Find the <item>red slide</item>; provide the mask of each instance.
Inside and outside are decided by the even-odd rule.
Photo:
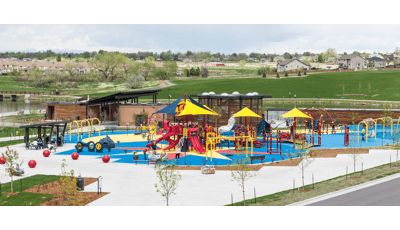
[[[182,131],[182,127],[178,126],[174,126],[169,129],[169,132],[164,135],[156,140],[155,143],[156,144],[163,140],[167,140],[165,141],[169,142],[169,146],[165,149],[170,149],[174,147],[178,142],[181,137],[182,136],[178,136],[177,140],[175,140],[175,141],[170,138],[172,136],[179,135],[177,134],[182,134],[181,129]],[[149,143],[146,147],[150,147],[152,144],[153,143]]]
[[[201,153],[205,153],[206,151],[201,145],[201,143],[197,136],[192,136],[191,135],[190,140],[195,150]]]

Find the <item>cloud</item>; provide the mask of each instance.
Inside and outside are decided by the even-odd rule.
[[[185,52],[189,50],[194,52],[205,51],[218,52],[228,54],[246,52],[273,53],[296,52],[301,53],[307,51],[320,53],[329,48],[335,48],[339,53],[356,51],[377,52],[392,52],[396,47],[400,47],[400,25],[394,25],[0,25],[0,51],[44,51],[48,49],[64,52],[73,50],[82,52],[87,51],[97,51],[101,49],[110,51],[131,52],[145,51],[160,52],[170,50],[174,52]]]

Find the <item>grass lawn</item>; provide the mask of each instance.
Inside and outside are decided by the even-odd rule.
[[[268,195],[250,199],[246,199],[246,205],[255,206],[282,206],[290,204],[308,199],[339,190],[388,176],[393,174],[400,173],[400,167],[393,167],[394,163],[392,163],[392,167],[388,164],[383,165],[368,169],[361,172],[356,172],[356,176],[361,178],[349,178],[353,176],[353,173],[350,173],[352,169],[349,166],[349,173],[346,180],[346,176],[342,176],[330,179],[325,181],[319,182],[314,184],[314,189],[313,185],[309,185],[305,186],[305,190],[309,190],[309,192],[298,192],[296,187],[293,193],[293,189],[292,189]],[[243,201],[233,204],[235,206],[243,206]],[[230,207],[231,204],[225,205]],[[298,173],[301,173],[300,169]],[[302,190],[302,187],[299,188]]]
[[[198,78],[191,78],[187,80],[171,80],[171,82],[178,85],[166,88],[159,94],[158,98],[167,98],[169,94],[174,98],[178,98],[185,93],[190,94],[199,94],[212,91],[216,93],[231,93],[236,90],[240,93],[257,92],[260,94],[272,95],[273,98],[287,98],[290,91],[293,99],[295,94],[298,98],[317,98],[319,94],[321,98],[332,98],[341,99],[343,92],[343,85],[345,89],[343,94],[364,94],[368,96],[345,96],[346,99],[389,100],[395,101],[400,99],[400,93],[398,89],[400,86],[400,71],[360,71],[356,72],[327,73],[311,74],[307,77],[297,78],[264,79],[260,77],[256,78],[229,79],[229,78],[220,79],[212,78],[208,79]]]
[[[4,141],[0,141],[0,147],[4,147],[13,145],[20,144],[24,143],[24,139],[23,137],[19,137],[22,138],[17,140]],[[36,140],[38,138],[30,138],[30,142],[32,142]]]
[[[46,194],[35,193],[21,192],[21,181],[22,179],[22,191],[28,189],[37,185],[40,185],[58,180],[58,176],[52,175],[42,175],[38,174],[33,176],[21,179],[17,179],[19,177],[14,177],[13,188],[14,192],[18,192],[18,195],[10,196],[6,196],[5,193],[11,192],[11,182],[1,184],[1,189],[0,206],[29,206],[33,205],[34,206],[44,202],[48,199],[51,199],[55,197],[54,195]]]

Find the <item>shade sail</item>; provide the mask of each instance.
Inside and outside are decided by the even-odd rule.
[[[175,116],[175,113],[178,105],[181,101],[184,96],[181,97],[166,107],[154,113],[165,113],[169,114],[173,116]]]
[[[208,110],[202,108],[192,103],[188,100],[186,100],[186,103],[182,111],[177,115],[175,116],[193,115],[216,115],[216,114]]]
[[[297,118],[295,117],[302,118],[311,118],[311,117],[298,110],[299,109],[295,108],[290,111],[282,115],[281,116],[281,117],[286,118]]]
[[[252,111],[246,107],[244,108],[240,111],[234,114],[233,117],[255,117],[262,118],[262,117]]]

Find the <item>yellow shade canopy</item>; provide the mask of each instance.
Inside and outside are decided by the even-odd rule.
[[[234,114],[233,117],[255,117],[262,118],[262,117],[252,111],[246,107],[244,108],[240,111]]]
[[[295,108],[290,111],[282,115],[281,116],[281,117],[286,118],[297,118],[295,117],[302,118],[311,118],[311,117],[298,110],[299,109]]]
[[[216,113],[214,113],[208,110],[202,108],[194,104],[187,100],[185,106],[184,104],[184,109],[176,116],[193,115],[216,115]]]

